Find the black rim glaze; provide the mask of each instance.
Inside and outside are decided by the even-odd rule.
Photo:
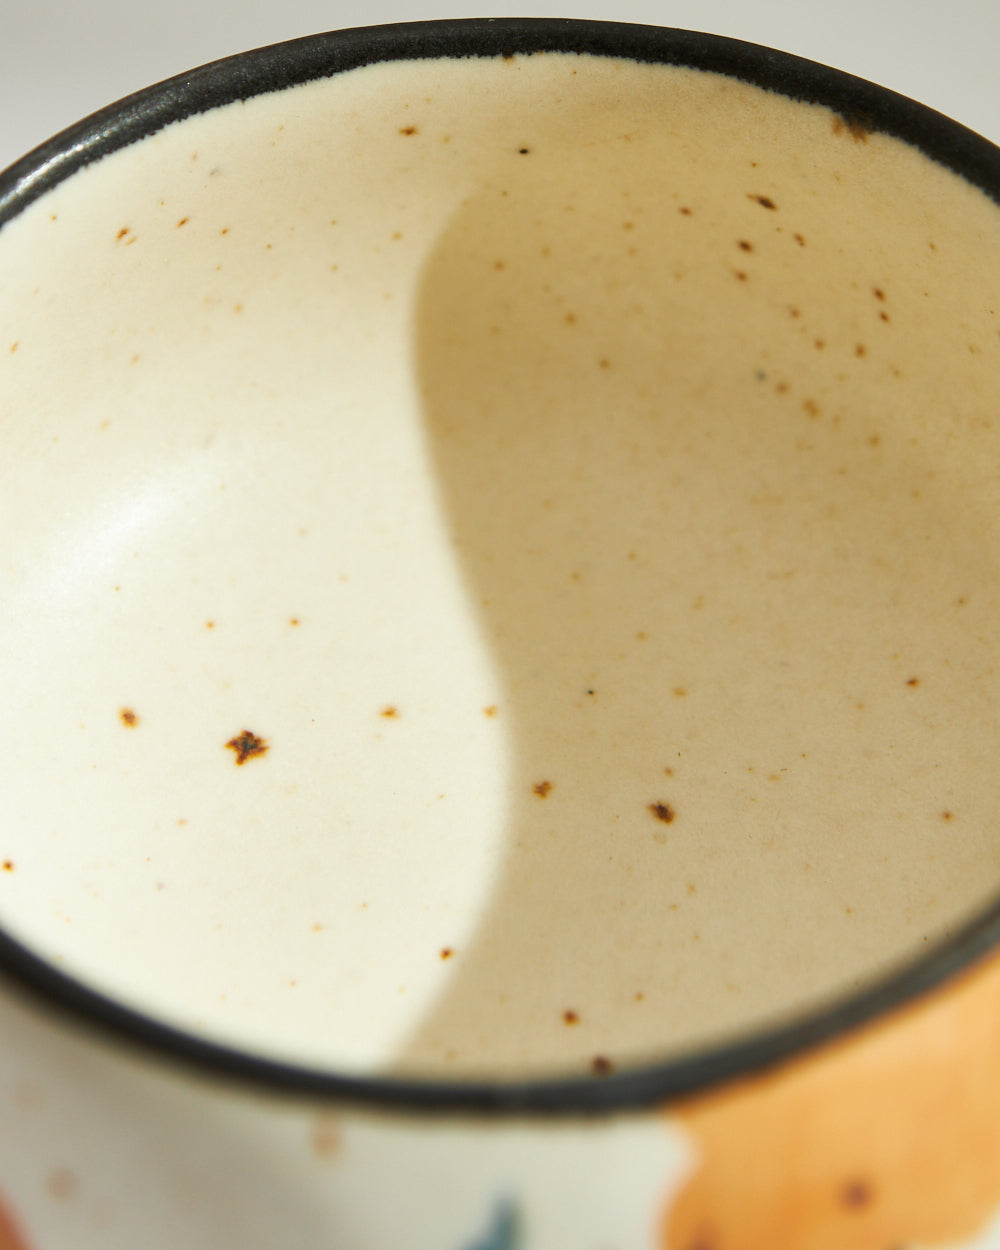
[[[929,108],[871,83],[787,54],[721,37],[654,27],[564,19],[508,19],[504,18],[403,24],[335,32],[301,39],[218,61],[126,98],[61,133],[0,174],[0,226],[77,170],[178,120],[230,103],[377,62],[434,57],[485,57],[553,51],[601,55],[719,72],[800,101],[828,106],[853,127],[886,133],[908,142],[1000,202],[1000,148]],[[131,1010],[58,971],[0,929],[0,969],[21,986],[80,1020],[167,1058],[275,1091],[432,1112],[583,1113],[650,1106],[767,1068],[912,1001],[968,967],[1000,943],[1000,898],[953,936],[872,987],[782,1025],[758,1031],[739,1040],[602,1077],[483,1082],[352,1077],[264,1058],[203,1040]]]

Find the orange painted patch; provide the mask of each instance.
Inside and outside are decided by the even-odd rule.
[[[1000,956],[994,956],[970,973],[888,1019],[769,1074],[746,1081],[672,1109],[694,1141],[701,1163],[664,1218],[661,1244],[668,1250],[881,1250],[906,1244],[945,1245],[974,1237],[1000,1208]]]
[[[0,1250],[32,1250],[32,1247],[8,1210],[4,1202],[0,1200]]]

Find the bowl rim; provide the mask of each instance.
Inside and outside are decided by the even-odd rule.
[[[470,18],[361,27],[308,36],[224,58],[132,94],[64,130],[0,173],[0,229],[38,198],[86,166],[177,121],[228,104],[380,62],[434,58],[496,57],[551,52],[587,54],[719,73],[802,102],[831,108],[859,139],[877,131],[902,140],[966,180],[1000,205],[1000,148],[945,115],[871,82],[793,55],[722,36],[663,27],[562,18]],[[42,959],[0,926],[0,974],[34,998],[107,1037],[196,1071],[282,1094],[416,1112],[515,1115],[585,1114],[652,1108],[782,1064],[910,1004],[983,959],[1000,943],[1000,895],[960,928],[868,986],[783,1021],[665,1059],[644,1061],[605,1076],[504,1079],[407,1078],[342,1074],[209,1041],[123,1005]]]

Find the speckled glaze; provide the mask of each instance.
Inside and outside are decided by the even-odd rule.
[[[0,377],[3,684],[0,957],[15,979],[74,1015],[51,1016],[10,992],[0,1073],[17,1129],[0,1148],[0,1185],[11,1197],[10,1246],[147,1244],[149,1224],[187,1245],[425,1247],[429,1250],[773,1250],[1000,1245],[1000,1071],[996,1071],[998,808],[996,402],[1000,381],[1000,155],[955,125],[867,84],[743,44],[649,28],[506,20],[345,32],[225,62],[116,107],[30,156],[0,182]]]

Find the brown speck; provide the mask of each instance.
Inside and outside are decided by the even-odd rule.
[[[553,789],[553,783],[547,780],[535,784],[533,787],[533,793],[540,798],[545,799]]]
[[[241,767],[248,759],[265,754],[269,748],[267,742],[249,730],[244,729],[226,744],[227,749],[233,750],[236,756],[236,764]]]
[[[411,136],[417,134],[418,130],[416,126],[407,126],[399,130],[400,135]]]
[[[871,132],[872,128],[869,123],[859,118],[848,118],[841,115],[836,115],[833,120],[832,127],[833,133],[837,134],[846,133],[857,142],[867,142],[868,136]]]
[[[220,230],[220,235],[227,235],[230,229],[229,227],[225,227]]]
[[[624,221],[622,227],[625,231],[632,231],[635,227],[635,223],[632,221]]]
[[[397,707],[393,705],[387,705],[381,710],[380,714],[383,718],[390,719],[394,719],[399,718],[400,713]]]
[[[518,148],[519,154],[523,155],[530,154],[531,149],[527,147]]]
[[[15,868],[13,861],[9,859],[5,859],[2,863],[2,870],[5,872],[13,872]]]
[[[678,686],[673,689],[673,693],[675,697],[683,698],[687,696],[688,692],[686,688],[681,686]]]
[[[865,1180],[860,1178],[851,1180],[844,1184],[840,1191],[839,1198],[841,1205],[853,1209],[859,1209],[867,1206],[872,1202],[874,1195],[871,1185]]]
[[[873,294],[875,298],[881,302],[883,302],[886,300],[886,296],[884,290],[876,287],[877,288],[873,288]]]
[[[858,343],[855,348],[855,356],[860,358],[866,356],[867,352],[866,344]]]
[[[506,267],[506,262],[502,260],[498,260],[494,262],[494,269],[498,271],[503,271]]]
[[[578,320],[577,314],[570,312],[565,315],[564,319],[567,324],[572,325],[576,324]]]
[[[881,445],[881,437],[877,434],[872,434],[867,440],[868,444],[874,448]]]
[[[116,240],[120,240],[126,237],[130,232],[130,227],[124,226],[116,233]]]
[[[483,709],[484,715],[489,718],[497,717],[499,709],[497,705],[491,705]]]
[[[890,322],[890,317],[884,310],[879,312],[879,317],[883,322],[888,323]]]
[[[748,275],[745,271],[741,271],[737,270],[734,274],[738,281],[745,282],[748,280]]]
[[[454,954],[453,949],[449,947],[441,948],[440,955],[441,960],[446,960],[452,958]]]
[[[738,240],[738,247],[743,251],[749,253],[754,251],[753,244],[749,241],[744,239]]]
[[[795,233],[793,237],[796,243],[800,246],[805,246],[806,242],[805,237],[799,233]]]
[[[46,1181],[46,1189],[49,1195],[57,1201],[66,1201],[74,1197],[78,1189],[79,1182],[77,1176],[68,1168],[62,1167],[54,1170],[48,1177]]]
[[[672,777],[675,775],[675,770],[671,767],[665,767],[663,771],[665,776]]]
[[[910,687],[915,687],[919,685],[919,678],[915,676],[907,680],[906,684]]]
[[[139,722],[139,718],[133,709],[127,707],[120,710],[120,717],[122,724],[129,728],[133,728],[137,726]]]
[[[177,228],[181,228],[189,222],[190,218],[186,216],[177,221]]]
[[[658,820],[664,823],[672,823],[675,818],[675,811],[669,804],[662,802],[655,802],[648,805],[648,810]]]
[[[291,617],[289,620],[289,625],[293,627],[298,627],[300,624],[300,619],[297,617]]]
[[[685,206],[681,206],[678,211],[682,215],[691,216],[693,210],[689,207]]]
[[[611,361],[607,358],[601,358],[598,362],[599,368],[603,370],[610,370],[611,366]]]
[[[578,1014],[575,1010],[567,1010],[563,1012],[563,1022],[568,1026],[574,1026],[580,1023],[580,1018]]]
[[[14,354],[18,349],[19,345],[19,341],[14,341],[11,345],[9,350],[10,354]]]
[[[336,1122],[332,1116],[325,1114],[318,1117],[314,1122],[310,1136],[310,1145],[313,1152],[318,1158],[329,1158],[339,1153],[342,1146],[341,1137]]]
[[[820,410],[819,406],[815,400],[811,398],[806,398],[802,403],[803,410],[813,419],[817,419],[820,414]]]
[[[801,315],[800,309],[796,306],[792,305],[793,306],[789,306],[788,311],[789,315],[794,319],[798,319]]]
[[[597,1055],[591,1060],[590,1069],[593,1075],[600,1077],[606,1077],[612,1074],[614,1070],[614,1066],[610,1059],[603,1055]]]
[[[209,620],[205,622],[205,630],[213,630],[215,627],[215,620]]]
[[[233,312],[238,315],[243,313],[244,307],[242,303],[236,303],[233,308]]]
[[[789,383],[783,380],[776,383],[775,388],[776,393],[781,394],[787,393],[789,389]]]
[[[950,810],[946,810],[942,812],[942,819],[946,821],[950,821],[954,819],[954,814]]]
[[[826,345],[826,341],[822,338],[818,338],[814,340],[814,346],[817,350],[821,350],[825,349]]]
[[[773,200],[769,197],[764,195],[749,193],[748,197],[762,207],[773,212],[777,210],[777,206]]]

